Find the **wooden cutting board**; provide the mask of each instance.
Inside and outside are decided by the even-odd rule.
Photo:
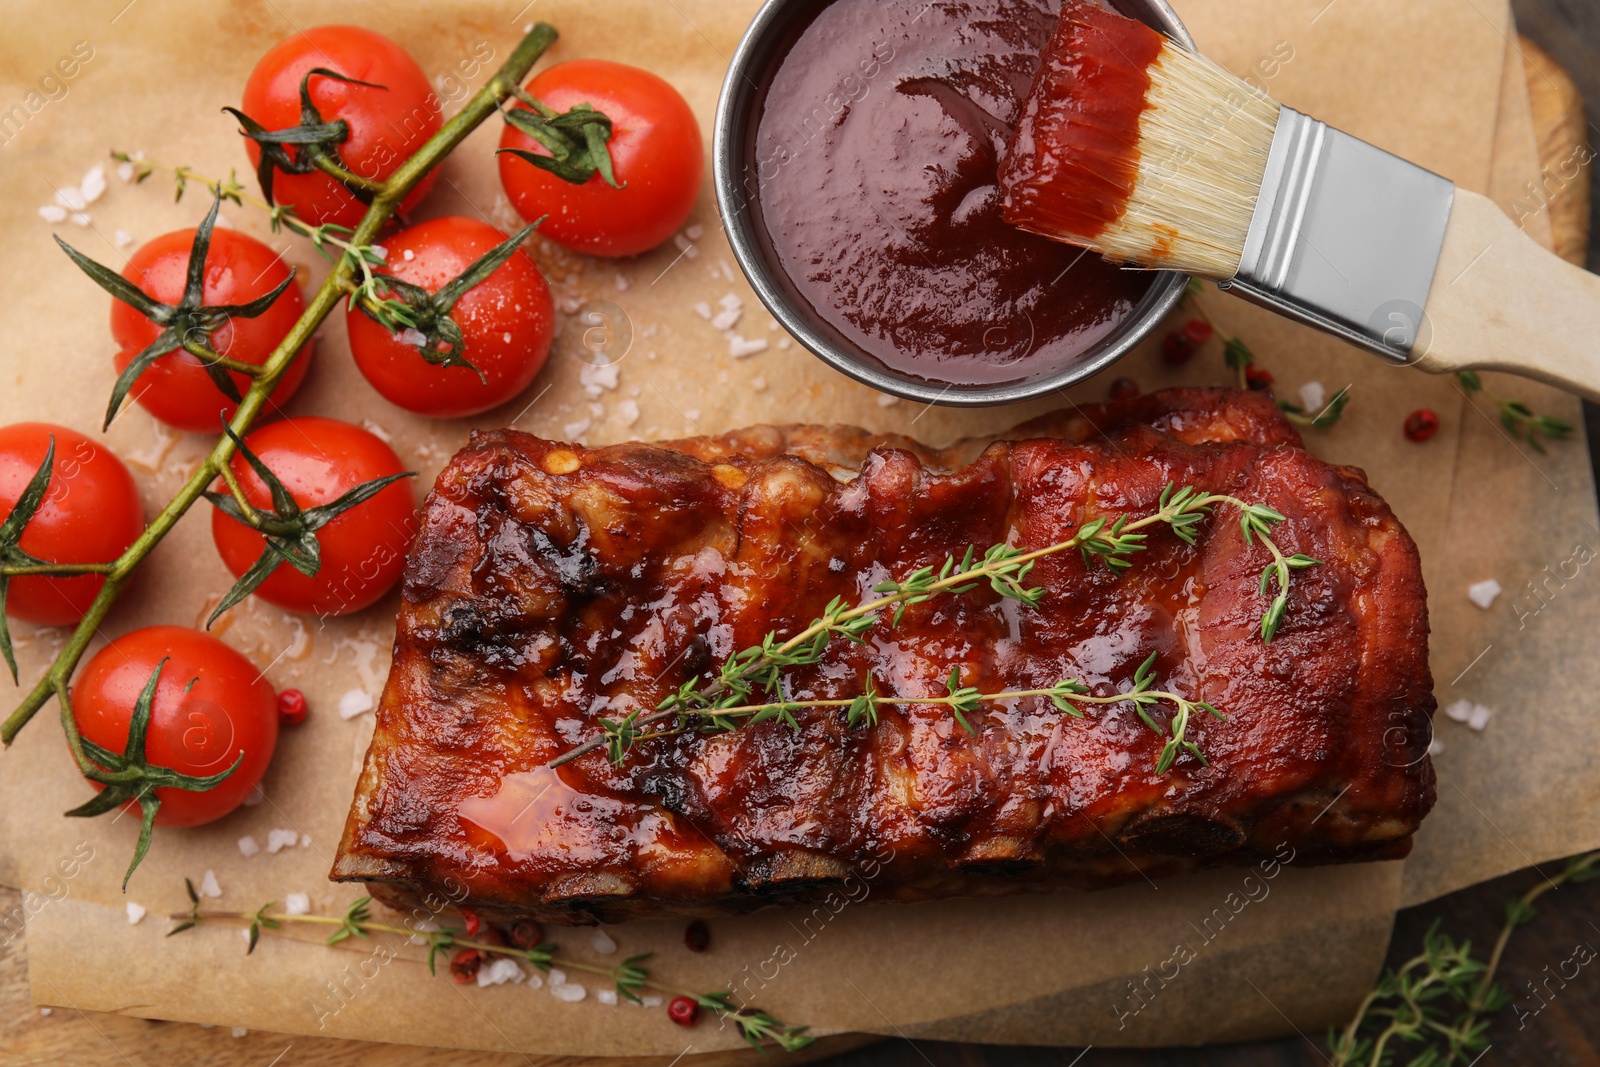
[[[403,1067],[425,1054],[429,1063],[445,1067],[663,1067],[676,1063],[698,1067],[731,1067],[781,1061],[747,1050],[696,1055],[687,1031],[685,1054],[672,1058],[629,1059],[503,1055],[430,1049],[322,1038],[290,1037],[257,1031],[237,1040],[227,1029],[139,1019],[112,1014],[55,1009],[46,1017],[33,1004],[27,985],[25,940],[8,925],[0,931],[0,1033],[7,1035],[0,1062],[5,1065],[114,1062],[118,1059],[130,1065],[175,1063],[203,1067],[221,1067],[242,1062],[318,1067]],[[1548,167],[1558,167],[1585,138],[1587,127],[1581,96],[1569,76],[1537,45],[1522,39],[1535,126],[1539,134],[1541,161]],[[1588,181],[1566,182],[1552,197],[1549,208],[1559,254],[1580,265],[1585,261],[1591,218]],[[784,1064],[805,1064],[882,1040],[876,1035],[844,1034],[823,1039],[803,1053],[781,1057]],[[0,917],[21,916],[21,896],[14,890],[0,887]]]

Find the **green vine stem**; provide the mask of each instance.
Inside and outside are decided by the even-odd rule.
[[[0,726],[0,742],[9,745],[53,695],[59,700],[68,743],[81,770],[93,768],[78,738],[68,696],[71,675],[135,570],[228,466],[236,448],[233,438],[224,434],[191,477],[122,556],[108,567],[104,586],[43,677]],[[515,92],[532,67],[558,36],[553,26],[540,22],[526,35],[495,75],[420,149],[385,181],[348,243],[355,248],[369,247],[404,199],[420,181]],[[299,320],[254,377],[230,424],[233,436],[243,437],[260,413],[277,384],[305,344],[352,288],[357,265],[347,255],[341,256]]]
[[[192,906],[191,911],[170,916],[176,924],[167,936],[178,934],[212,920],[248,924],[252,953],[262,930],[280,930],[284,924],[297,923],[335,928],[325,942],[331,945],[352,937],[366,938],[374,933],[426,939],[429,947],[427,962],[431,974],[435,969],[435,961],[440,952],[465,950],[519,960],[547,974],[554,967],[596,975],[613,981],[620,996],[639,1004],[639,989],[650,989],[673,997],[686,997],[736,1027],[747,1042],[758,1048],[770,1040],[785,1051],[796,1051],[814,1042],[806,1027],[788,1026],[764,1011],[735,1005],[731,991],[700,993],[653,979],[642,963],[650,954],[632,956],[611,967],[560,957],[553,943],[521,947],[473,939],[460,929],[423,931],[371,920],[368,897],[357,898],[341,916],[272,912],[273,901],[253,913],[202,910],[192,882],[185,880]]]

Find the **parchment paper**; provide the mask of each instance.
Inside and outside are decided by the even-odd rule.
[[[1440,802],[1405,864],[1228,871],[1108,892],[883,908],[860,902],[820,914],[777,911],[715,923],[713,952],[685,953],[678,923],[632,924],[609,931],[624,953],[656,950],[655,972],[694,988],[733,984],[782,1017],[828,1032],[858,1030],[1004,1042],[1128,1044],[1194,1043],[1317,1029],[1344,1016],[1376,975],[1395,907],[1600,843],[1598,788],[1585,765],[1600,736],[1585,698],[1600,672],[1586,649],[1600,614],[1594,559],[1594,495],[1581,440],[1539,455],[1509,440],[1448,381],[1396,369],[1215,293],[1205,303],[1227,329],[1247,338],[1290,399],[1306,381],[1356,388],[1345,422],[1309,442],[1326,459],[1363,466],[1421,544],[1435,628],[1433,661],[1442,703],[1469,698],[1498,712],[1482,734],[1440,717]],[[300,1033],[543,1053],[677,1056],[686,1038],[660,1011],[561,1001],[522,985],[467,990],[428,975],[409,946],[390,962],[365,942],[338,949],[269,936],[248,960],[237,930],[207,927],[167,941],[164,914],[183,908],[182,878],[213,871],[230,910],[305,891],[318,912],[338,911],[356,892],[324,881],[372,721],[335,714],[342,696],[378,692],[387,668],[394,599],[359,616],[312,628],[250,601],[221,635],[313,702],[310,722],[284,734],[260,804],[200,830],[161,833],[127,894],[151,914],[130,926],[117,887],[135,832],[131,819],[65,820],[58,814],[87,797],[47,710],[0,759],[0,880],[24,887],[30,976],[39,1003]],[[152,0],[62,4],[14,4],[0,46],[0,107],[22,104],[25,122],[0,136],[0,282],[14,316],[0,337],[0,422],[42,418],[93,431],[113,377],[104,298],[54,248],[36,210],[116,146],[217,174],[246,166],[231,121],[221,115],[263,49],[295,28],[337,19],[380,27],[408,46],[451,102],[484,81],[483,45],[502,60],[527,22],[546,18],[565,34],[551,59],[600,55],[649,67],[681,87],[708,130],[722,73],[755,0],[552,0],[327,7],[304,0],[240,2],[214,14]],[[351,367],[337,320],[322,331],[316,365],[292,409],[377,425],[427,483],[473,426],[505,425],[592,442],[708,433],[760,421],[852,422],[936,441],[1004,428],[1071,398],[972,413],[886,402],[785,342],[736,273],[708,191],[682,241],[620,266],[537,248],[565,319],[551,366],[523,399],[471,422],[429,423],[385,405]],[[1204,49],[1288,102],[1510,203],[1522,195],[1533,232],[1543,221],[1520,183],[1536,176],[1524,93],[1504,0],[1188,0],[1178,6]],[[157,551],[106,626],[107,636],[157,621],[196,622],[228,583],[198,510]],[[161,178],[139,189],[114,180],[85,227],[55,227],[85,252],[119,266],[118,229],[139,240],[198,221],[202,198],[173,205]],[[111,427],[109,443],[134,466],[149,510],[159,507],[203,453],[205,441],[166,433],[137,409]],[[499,131],[485,129],[458,152],[422,214],[472,214],[514,226],[489,157]],[[1130,375],[1146,388],[1225,379],[1215,346],[1179,373],[1146,349],[1074,395],[1101,397],[1111,377]],[[693,306],[732,293],[745,303],[736,333],[770,348],[744,360]],[[322,277],[321,263],[303,244],[270,235],[258,214],[229,206],[223,215]],[[61,637],[17,626],[25,685],[40,675]],[[1442,414],[1444,429],[1425,447],[1401,438],[1404,414],[1425,404]],[[1509,378],[1491,386],[1575,420],[1575,401]],[[292,827],[310,842],[245,859],[235,842]],[[41,75],[80,40],[94,51],[69,82],[40,84]],[[1466,601],[1466,585],[1493,576],[1507,591],[1487,613]],[[586,931],[559,931],[564,952],[601,962]],[[690,1037],[697,1052],[734,1045],[737,1038],[704,1024]],[[619,362],[615,389],[591,368],[598,349]]]

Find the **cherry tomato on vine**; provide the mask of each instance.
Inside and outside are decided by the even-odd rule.
[[[364,179],[384,181],[442,127],[440,103],[421,67],[398,44],[381,34],[355,26],[329,25],[298,31],[265,53],[252,72],[243,93],[241,112],[270,132],[302,125],[301,82],[317,67],[382,88],[353,84],[322,75],[310,75],[309,95],[324,124],[346,122],[349,134],[331,147],[346,170]],[[272,198],[276,204],[292,205],[299,216],[316,226],[326,222],[353,228],[366,212],[366,205],[341,181],[315,168],[302,174],[276,172],[272,178]],[[436,181],[436,172],[429,172],[402,203],[401,212],[409,211],[425,197]],[[245,143],[253,165],[260,167],[262,147],[251,139]]]
[[[9,516],[47,454],[51,436],[56,441],[51,478],[44,500],[25,527],[17,547],[27,554],[49,563],[101,563],[116,560],[144,530],[143,512],[138,491],[130,472],[109,448],[73,430],[41,423],[23,423],[0,428],[0,521]],[[103,575],[71,577],[18,576],[9,582],[5,613],[13,617],[41,625],[70,625],[80,621],[104,583]]]
[[[516,210],[529,222],[549,214],[539,233],[571,249],[591,255],[617,257],[637,255],[662,244],[683,226],[699,195],[704,163],[701,133],[689,105],[673,86],[655,75],[635,67],[601,60],[578,60],[557,64],[537,75],[526,88],[531,95],[560,113],[585,102],[611,119],[614,128],[608,146],[617,182],[625,188],[613,188],[598,173],[581,186],[572,184],[504,151],[498,157],[502,184]],[[528,134],[507,124],[499,147],[548,154]]]
[[[460,417],[478,414],[503,404],[526,389],[546,362],[554,334],[554,307],[543,275],[524,252],[517,251],[486,279],[467,291],[448,314],[463,332],[460,356],[483,373],[483,380],[470,367],[430,365],[404,331],[392,332],[356,308],[346,312],[353,359],[367,380],[387,400],[407,410],[435,417]],[[388,274],[434,293],[508,238],[493,226],[470,218],[448,217],[426,221],[385,240]]]
[[[316,532],[322,566],[312,578],[283,562],[254,592],[262,599],[291,611],[322,615],[343,615],[360,610],[379,600],[399,579],[416,526],[414,500],[410,486],[403,481],[384,486],[377,494],[333,518]],[[274,422],[252,432],[244,442],[283,485],[300,509],[329,504],[364,483],[405,472],[399,458],[389,446],[367,430],[337,420],[307,417]],[[245,574],[264,552],[263,534],[217,509],[212,514],[212,536],[225,565],[237,577]],[[241,455],[235,455],[231,466],[250,505],[267,513],[273,508],[269,488]]]
[[[261,780],[271,760],[279,733],[275,690],[249,660],[216,638],[182,626],[155,626],[135,631],[114,640],[86,664],[72,687],[73,709],[81,736],[114,753],[124,753],[134,706],[155,669],[164,660],[144,744],[147,763],[199,778],[226,771],[242,753],[237,771],[204,793],[165,786],[154,791],[161,804],[155,822],[170,826],[193,826],[214,821],[237,808]]]
[[[130,393],[140,405],[165,424],[190,432],[218,432],[223,411],[230,419],[238,406],[218,389],[199,359],[181,349],[159,357],[140,377]],[[204,302],[208,306],[245,304],[274,290],[293,270],[272,248],[245,234],[219,227],[213,231],[206,259]],[[209,334],[212,350],[232,360],[257,365],[263,364],[304,313],[305,303],[299,283],[292,285],[264,313],[254,318],[233,318]],[[159,236],[138,249],[123,268],[122,275],[155,300],[176,305],[183,297],[195,229],[186,229]],[[119,374],[163,329],[125,302],[113,301],[110,328],[119,351],[114,360]],[[287,402],[305,378],[314,345],[309,341],[280,381],[271,398],[273,407]],[[241,395],[249,388],[250,379],[241,373],[230,373]]]

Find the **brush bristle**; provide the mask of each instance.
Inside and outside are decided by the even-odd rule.
[[[1278,104],[1206,58],[1186,50],[1143,25],[1079,0],[1067,3],[1001,168],[1007,221],[1021,228],[1099,252],[1115,262],[1227,280],[1237,274],[1278,120]]]

